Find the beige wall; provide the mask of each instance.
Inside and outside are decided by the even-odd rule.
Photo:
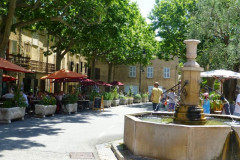
[[[168,89],[173,86],[177,83],[177,71],[176,71],[178,63],[178,59],[176,57],[174,60],[170,61],[165,61],[157,59],[151,61],[151,64],[144,67],[144,72],[141,73],[141,92],[148,91],[148,86],[152,86],[155,81],[159,82],[160,86],[164,87],[164,88]],[[112,81],[118,81],[122,82],[126,85],[130,85],[139,87],[140,81],[140,66],[141,65],[137,64],[136,65],[132,65],[132,66],[136,66],[136,77],[130,77],[129,74],[129,68],[130,66],[122,65],[118,65],[113,68],[113,74]],[[100,68],[100,80],[107,82],[108,78],[108,65],[105,63],[98,61],[96,63],[96,68]],[[165,78],[163,77],[164,71],[164,67],[166,67],[170,68],[170,78]],[[153,67],[153,78],[147,78],[147,67]]]

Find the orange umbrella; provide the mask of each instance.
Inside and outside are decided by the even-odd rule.
[[[84,75],[74,72],[67,70],[62,69],[62,70],[57,71],[47,76],[44,76],[40,78],[43,79],[60,79],[69,78],[67,79],[76,78],[83,78],[88,76]]]
[[[18,80],[16,78],[8,75],[3,74],[2,79],[3,82],[12,81]]]
[[[12,63],[3,58],[0,58],[0,69],[6,70],[9,71],[23,72],[26,73],[34,73],[22,67]]]

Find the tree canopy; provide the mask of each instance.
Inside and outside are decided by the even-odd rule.
[[[186,34],[188,30],[189,23],[191,19],[191,14],[195,9],[195,4],[196,4],[195,0],[156,0],[156,2],[154,8],[151,13],[149,18],[151,19],[152,23],[152,28],[157,32],[157,36],[158,36],[162,39],[160,40],[158,49],[159,49],[158,53],[158,57],[161,59],[169,60],[176,56],[183,58],[185,57],[185,45],[183,42],[186,38]]]

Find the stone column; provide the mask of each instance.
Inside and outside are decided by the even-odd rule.
[[[205,124],[206,120],[204,115],[202,106],[198,105],[200,104],[200,74],[203,70],[196,61],[195,59],[197,56],[197,46],[200,41],[198,40],[185,40],[184,43],[186,44],[187,50],[187,61],[182,69],[181,83],[182,91],[180,98],[180,106],[176,107],[176,110],[174,120],[175,123],[186,124],[194,125]]]

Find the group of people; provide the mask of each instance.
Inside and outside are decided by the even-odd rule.
[[[162,89],[160,88],[159,87],[159,83],[157,82],[154,83],[154,87],[152,90],[151,99],[153,106],[153,111],[158,111],[160,107],[160,102],[164,104],[166,106],[168,106],[168,111],[170,112],[174,112],[176,104],[178,103],[177,99],[177,95],[175,93],[173,88],[167,93],[163,93]],[[207,92],[203,94],[204,99],[201,102],[202,108],[203,106],[204,113],[210,114],[210,104],[209,95]],[[240,116],[240,94],[238,94],[236,101],[234,113],[234,115]],[[226,113],[229,112],[229,104],[225,103],[224,104],[224,110]],[[222,98],[223,101],[226,99]]]
[[[174,112],[176,104],[177,104],[177,96],[174,91],[174,89],[171,89],[169,93],[163,93],[163,90],[161,88],[157,88],[159,87],[159,83],[157,82],[154,83],[154,88],[152,89],[151,100],[153,104],[153,111],[158,111],[160,107],[160,102],[164,103],[163,104],[163,105],[168,106],[168,111],[170,112]]]

